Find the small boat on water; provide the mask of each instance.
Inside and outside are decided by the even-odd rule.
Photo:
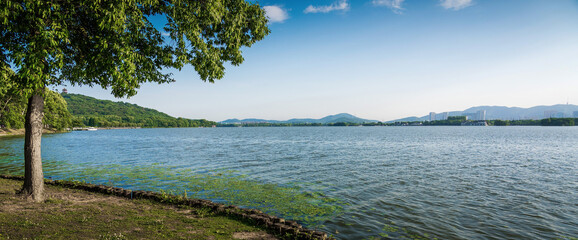
[[[97,128],[93,127],[76,127],[71,130],[73,131],[94,131],[98,130]]]

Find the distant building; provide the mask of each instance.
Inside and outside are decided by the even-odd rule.
[[[430,112],[429,115],[429,121],[435,121],[436,119],[436,113],[434,112]]]
[[[576,118],[578,118],[578,111],[574,111],[573,113],[573,117]]]
[[[443,112],[445,113],[441,113],[441,120],[447,120],[448,118],[449,113],[447,112]]]
[[[478,121],[486,120],[486,110],[479,110],[481,111],[477,111],[476,115],[477,115],[475,120],[480,120]]]
[[[63,88],[62,91],[63,92],[61,93],[68,94],[68,92],[66,88]]]

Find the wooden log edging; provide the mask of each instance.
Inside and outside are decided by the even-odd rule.
[[[76,189],[122,197],[130,199],[146,199],[166,204],[177,205],[184,205],[199,208],[207,208],[218,214],[222,214],[250,221],[275,233],[282,237],[286,237],[292,239],[315,240],[324,240],[335,239],[326,235],[326,233],[305,228],[295,221],[287,220],[266,214],[259,210],[253,209],[246,209],[231,205],[227,205],[213,202],[209,200],[199,199],[191,199],[180,196],[166,194],[149,191],[132,190],[114,187],[73,181],[55,180],[45,179],[45,184],[60,186],[72,189]],[[24,176],[0,175],[0,178],[24,181]]]

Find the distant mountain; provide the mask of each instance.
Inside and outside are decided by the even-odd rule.
[[[344,122],[351,123],[360,123],[379,122],[375,120],[370,120],[364,119],[345,113],[339,113],[341,114],[332,115],[319,119],[313,119],[309,118],[297,119],[297,118],[284,121],[273,120],[257,119],[245,119],[241,120],[237,119],[230,119],[220,122],[223,124],[234,124],[257,123],[290,123],[294,124],[305,123],[319,123],[324,124]]]
[[[498,106],[482,106],[472,107],[462,111],[454,111],[448,112],[448,116],[475,116],[478,111],[486,110],[486,120],[513,120],[532,119],[537,120],[551,117],[555,118],[576,117],[575,112],[578,112],[578,105],[564,104],[558,104],[560,105],[544,106],[537,106],[529,108],[510,107]],[[411,117],[389,121],[390,122],[401,122],[424,121],[429,120],[429,115],[421,117]],[[442,113],[436,113],[437,118],[441,117]]]

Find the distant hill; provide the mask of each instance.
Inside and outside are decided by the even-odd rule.
[[[408,117],[400,119],[389,121],[387,121],[387,123],[398,122],[416,122],[429,120],[429,116],[419,117],[411,116],[413,117]]]
[[[229,119],[219,123],[226,124],[235,124],[258,123],[289,123],[293,124],[316,123],[324,124],[337,123],[362,123],[379,122],[375,120],[370,120],[364,119],[345,113],[339,113],[341,114],[332,115],[319,119],[304,118],[300,119],[296,118],[284,121],[273,120],[257,119],[245,119],[241,120],[237,119]]]
[[[73,126],[115,127],[209,127],[217,123],[205,120],[194,120],[182,118],[176,118],[156,110],[142,107],[137,105],[124,102],[115,102],[108,100],[102,100],[79,94],[73,94],[61,93],[67,103],[69,112],[73,115]]]
[[[560,105],[544,106],[537,106],[529,108],[510,107],[498,106],[482,106],[472,107],[462,111],[454,111],[448,112],[448,116],[473,116],[479,111],[486,110],[486,120],[521,120],[530,119],[537,120],[551,117],[556,118],[565,118],[563,117],[571,118],[576,117],[573,112],[578,112],[578,106],[569,104],[558,104]],[[419,117],[411,117],[389,121],[387,122],[401,122],[424,121],[429,120],[429,115]],[[438,119],[441,115],[441,113],[437,113]]]

